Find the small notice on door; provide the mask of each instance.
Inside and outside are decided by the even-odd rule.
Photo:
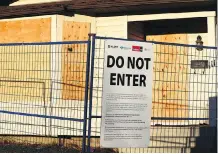
[[[143,148],[149,146],[150,136],[150,126],[152,106],[152,85],[153,63],[153,49],[151,43],[139,42],[124,41],[118,40],[105,40],[105,52],[103,84],[102,112],[101,133],[100,143],[102,148],[126,148],[130,147],[135,148]]]

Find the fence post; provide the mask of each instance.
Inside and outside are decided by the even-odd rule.
[[[216,24],[215,26],[216,30],[215,28],[216,34],[215,32],[216,44],[215,42],[216,48],[217,46],[215,53],[216,51],[216,66],[215,64],[216,68],[216,152],[218,152],[218,141],[217,143],[218,137],[218,106],[217,108],[218,104],[218,73],[217,75],[218,71],[218,17],[216,14],[216,20],[215,24]],[[216,12],[218,12],[218,2],[217,4],[217,8]]]
[[[92,104],[93,88],[93,83],[94,71],[94,67],[95,51],[95,46],[96,34],[89,34],[90,38],[92,35],[92,48],[91,63],[91,68],[90,83],[89,99],[89,113],[88,128],[88,141],[87,150],[90,154],[90,150],[91,134],[91,128],[92,112]]]
[[[82,147],[82,151],[83,153],[86,152],[86,138],[87,122],[87,110],[88,98],[89,82],[90,65],[90,54],[91,44],[90,40],[91,42],[91,38],[89,35],[87,46],[87,53],[86,68],[86,75],[85,88],[85,92],[84,107],[84,116],[83,120],[84,118],[83,125],[83,134]]]

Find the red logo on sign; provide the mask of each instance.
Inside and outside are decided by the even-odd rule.
[[[139,46],[132,46],[132,51],[142,52],[143,51],[143,47]]]

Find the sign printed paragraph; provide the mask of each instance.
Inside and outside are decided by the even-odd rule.
[[[153,49],[151,43],[127,41],[115,40],[105,40],[104,72],[103,87],[102,110],[101,135],[100,143],[102,148],[126,148],[130,147],[135,148],[143,148],[149,146],[150,136],[150,125],[152,105],[152,85],[153,63]]]

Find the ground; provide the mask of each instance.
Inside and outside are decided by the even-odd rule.
[[[48,144],[48,139],[42,138],[42,140],[45,142],[43,143],[38,142],[40,143],[34,142],[36,143],[31,143],[30,140],[36,141],[37,139],[38,138],[30,137],[18,137],[20,138],[13,137],[9,136],[11,137],[0,137],[0,153],[78,153],[82,152],[81,146],[80,146],[74,142],[63,146],[59,146],[57,142],[49,143]],[[91,152],[98,153],[116,153],[119,151],[112,149],[101,149],[99,148],[95,149],[91,148]],[[51,137],[49,141],[53,141],[58,140],[57,138],[55,139],[56,138],[51,139]]]

